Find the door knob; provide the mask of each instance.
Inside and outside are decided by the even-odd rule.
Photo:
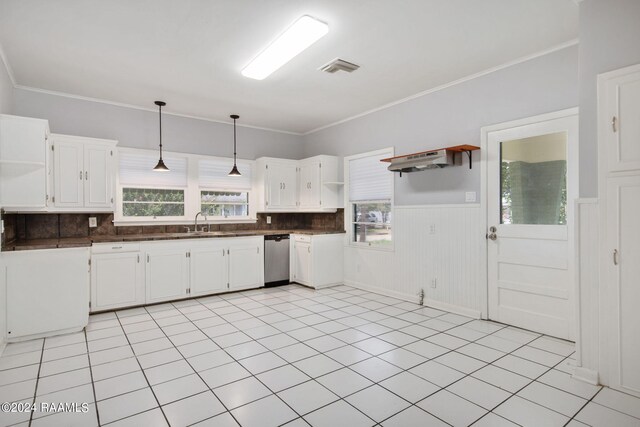
[[[497,240],[497,234],[495,233],[491,233],[487,235],[487,238],[493,241]]]

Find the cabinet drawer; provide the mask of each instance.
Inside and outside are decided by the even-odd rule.
[[[310,243],[311,241],[312,236],[310,235],[303,235],[298,234],[294,235],[294,240],[297,242],[301,242]]]
[[[108,253],[131,252],[136,252],[140,251],[140,247],[139,243],[132,243],[115,242],[111,243],[101,243],[92,245],[92,254]]]

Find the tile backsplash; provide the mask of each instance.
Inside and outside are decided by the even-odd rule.
[[[2,236],[2,244],[15,240],[84,237],[100,235],[121,235],[182,232],[187,225],[193,227],[193,221],[182,225],[122,226],[114,226],[113,221],[113,214],[62,213],[30,214],[3,213],[2,217],[4,221],[5,231]],[[344,209],[339,209],[334,213],[259,213],[255,223],[217,224],[211,224],[211,231],[301,229],[333,230],[342,231],[344,226]],[[97,227],[89,228],[89,217],[97,217]],[[271,224],[267,224],[267,216],[271,216]]]

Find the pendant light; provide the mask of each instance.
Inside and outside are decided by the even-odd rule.
[[[229,115],[231,116],[229,117],[233,119],[234,135],[234,162],[232,170],[229,172],[228,176],[241,176],[241,174],[238,169],[237,167],[236,160],[236,121],[239,117],[239,115],[233,115]]]
[[[162,107],[166,105],[166,103],[162,101],[155,101],[154,103],[158,106],[159,110],[159,160],[157,164],[152,170],[160,172],[166,172],[170,170],[165,164],[162,158],[162,126],[161,113]]]

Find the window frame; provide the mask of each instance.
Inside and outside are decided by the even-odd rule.
[[[237,159],[246,163],[251,167],[252,180],[250,189],[236,190],[229,188],[217,188],[199,187],[199,160],[223,160],[229,162],[230,168],[233,163],[233,158],[164,151],[165,157],[182,157],[187,159],[187,182],[186,187],[146,185],[124,185],[120,183],[120,175],[119,171],[120,161],[119,154],[123,151],[140,154],[150,154],[157,155],[157,150],[144,149],[125,147],[119,147],[116,153],[115,166],[115,189],[114,226],[141,225],[189,225],[194,223],[195,215],[201,211],[201,191],[228,191],[247,192],[249,200],[249,215],[245,217],[208,217],[205,222],[204,219],[197,221],[201,224],[244,223],[257,223],[256,208],[255,160]],[[123,216],[123,188],[153,188],[171,190],[184,190],[184,216],[160,217],[149,217]]]
[[[350,201],[350,161],[366,157],[374,157],[385,158],[394,156],[394,150],[392,146],[388,148],[366,152],[344,157],[344,204],[345,208],[344,225],[350,247],[361,249],[390,252],[395,252],[395,240],[394,236],[395,224],[395,205],[394,201],[395,193],[394,186],[395,174],[391,172],[387,172],[391,174],[391,197],[389,200],[361,201]],[[354,225],[361,222],[354,221],[354,204],[371,203],[371,202],[384,203],[390,203],[390,209],[391,219],[390,223],[391,237],[391,243],[388,245],[372,245],[371,242],[356,242],[354,239]]]

